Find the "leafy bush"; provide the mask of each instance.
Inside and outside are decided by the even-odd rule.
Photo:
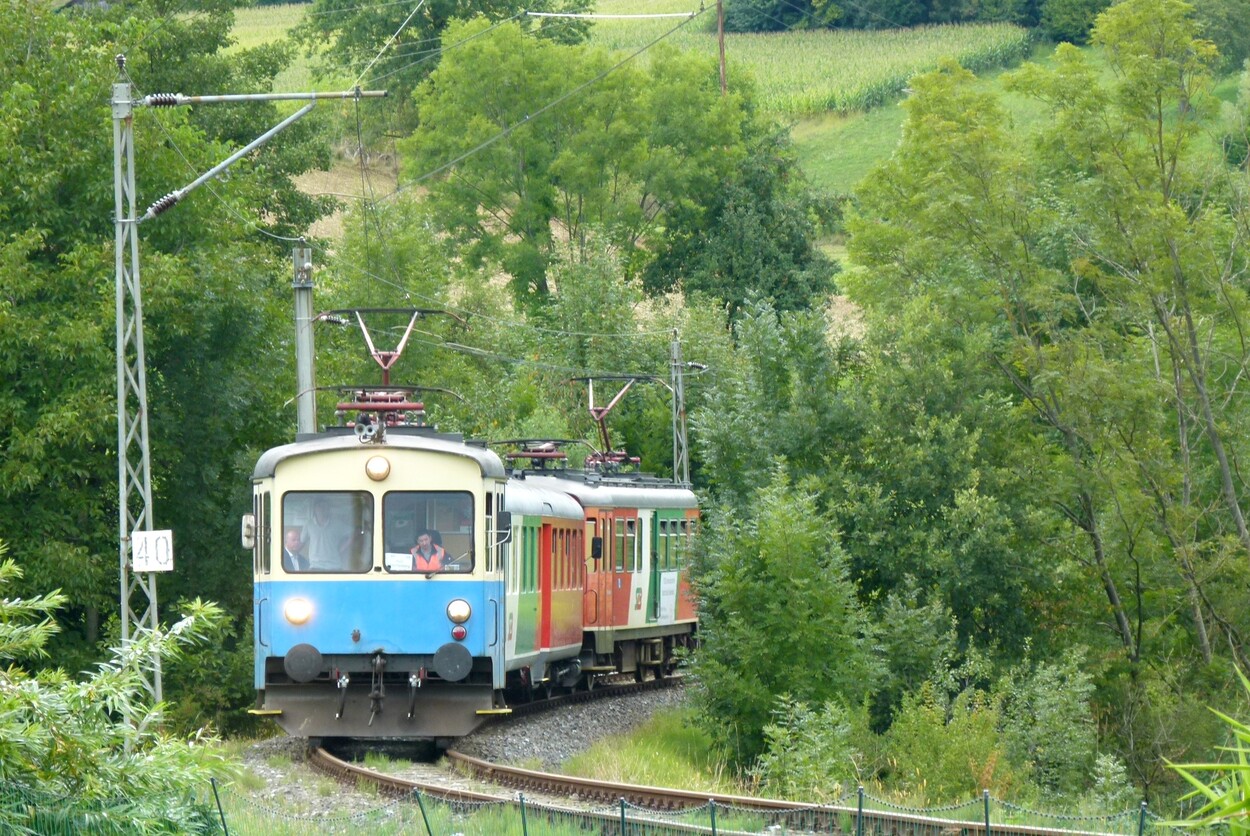
[[[1130,809],[1141,801],[1141,795],[1129,780],[1127,769],[1119,758],[1110,754],[1098,754],[1094,761],[1091,787],[1085,796],[1081,806],[1083,811],[1093,815],[1113,813]]]
[[[198,736],[179,740],[164,732],[163,704],[152,705],[147,685],[153,659],[175,660],[183,647],[204,639],[207,628],[222,618],[217,606],[196,601],[187,606],[188,615],[164,633],[141,632],[125,646],[114,648],[111,659],[80,680],[59,670],[43,671],[34,677],[15,665],[0,669],[0,781],[5,786],[4,803],[0,805],[0,832],[47,832],[50,827],[106,832],[203,832],[212,824],[206,808],[195,800],[195,792],[207,789],[211,776],[228,774],[228,764]],[[58,593],[23,599],[0,598],[0,661],[41,657],[48,639],[58,628],[50,614],[65,601]],[[8,560],[0,562],[0,589],[21,577],[21,569]],[[30,801],[50,798],[60,801],[55,811]]]
[[[998,687],[1003,700],[1003,737],[1006,748],[1015,763],[1029,765],[1032,781],[1045,791],[1059,795],[1079,792],[1087,780],[1097,742],[1090,702],[1094,686],[1090,675],[1084,671],[1084,653],[1078,650],[1067,655],[1057,664],[1042,663],[1031,669],[1023,665]]]
[[[817,509],[812,491],[792,486],[779,467],[770,483],[756,492],[755,515],[747,520],[729,508],[710,509],[707,518],[708,570],[700,579],[702,647],[691,668],[697,680],[696,696],[710,733],[739,764],[749,764],[766,749],[764,728],[773,721],[778,698],[787,692],[796,700],[818,705],[836,699],[858,705],[879,679],[879,663],[874,655],[871,626],[847,574],[846,560],[828,520]]]
[[[1234,836],[1250,833],[1250,726],[1214,709],[1210,710],[1225,723],[1230,743],[1219,748],[1231,758],[1219,763],[1168,764],[1192,786],[1193,790],[1181,799],[1182,804],[1196,800],[1203,802],[1184,822],[1172,822],[1173,825],[1205,827],[1213,825],[1225,825]],[[1250,680],[1238,669],[1237,674],[1246,694],[1250,697]],[[1205,781],[1199,776],[1204,774],[1212,776]]]
[[[951,803],[972,798],[985,788],[998,797],[1008,797],[1025,783],[1022,772],[1010,763],[1005,742],[999,730],[1001,716],[998,702],[982,691],[968,690],[958,695],[948,709],[930,684],[926,683],[918,692],[906,696],[894,723],[886,735],[888,757],[893,771],[886,777],[889,788],[909,795],[910,803],[920,806]]]
[[[854,716],[836,701],[826,701],[818,711],[804,703],[783,694],[773,712],[773,721],[764,727],[766,749],[750,772],[767,796],[823,803],[835,803],[858,782],[863,755],[854,745],[855,725],[866,730],[867,720],[866,711]]]
[[[1043,0],[1041,8],[1041,28],[1048,37],[1059,42],[1067,42],[1079,45],[1088,43],[1091,29],[1097,16],[1110,5],[1108,0]]]

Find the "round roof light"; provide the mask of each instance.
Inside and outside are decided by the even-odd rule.
[[[386,479],[390,475],[391,466],[389,462],[385,457],[379,456],[372,456],[366,463],[365,469],[368,477],[374,481],[381,481]]]

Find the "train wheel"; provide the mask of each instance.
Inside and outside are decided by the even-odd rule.
[[[670,667],[672,658],[671,647],[671,638],[665,638],[661,647],[661,657],[654,671],[654,678],[657,680],[662,680],[666,678],[670,672]]]

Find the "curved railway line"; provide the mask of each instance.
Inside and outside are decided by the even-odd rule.
[[[313,768],[351,786],[369,786],[388,798],[410,797],[419,794],[453,804],[503,803],[574,814],[583,820],[595,820],[600,832],[696,833],[802,832],[881,836],[1074,836],[1092,831],[925,816],[903,811],[868,810],[858,806],[825,805],[591,780],[492,763],[454,751],[446,751],[446,758],[458,771],[499,789],[497,793],[481,792],[383,774],[344,760],[319,747],[310,752],[309,763]],[[561,705],[674,684],[679,678],[601,687],[591,692],[578,692],[515,707],[513,717],[548,710]],[[712,825],[673,821],[673,814],[710,808]],[[524,792],[538,794],[547,799],[568,799],[568,807],[550,801],[535,805],[534,800],[522,801]],[[736,822],[730,827],[715,828],[717,808],[726,824]],[[743,817],[760,824],[742,830]],[[586,810],[589,802],[603,806]],[[624,809],[631,807],[627,824]]]

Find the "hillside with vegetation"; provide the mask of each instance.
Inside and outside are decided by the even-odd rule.
[[[178,536],[178,569],[160,580],[163,613],[207,612],[196,598],[220,604],[209,641],[171,653],[164,670],[168,707],[149,721],[173,732],[251,732],[251,572],[236,544],[255,457],[294,432],[290,249],[304,237],[313,246],[319,308],[414,306],[456,313],[416,334],[393,379],[457,392],[426,403],[432,421],[475,438],[596,437],[575,377],[596,373],[666,373],[673,332],[706,372],[687,378],[693,477],[705,510],[697,574],[704,644],[691,661],[698,724],[722,761],[769,792],[815,798],[860,781],[899,804],[940,805],[989,791],[1018,803],[1090,811],[1146,798],[1154,810],[1177,811],[1186,785],[1168,762],[1214,759],[1229,730],[1208,705],[1245,717],[1250,549],[1246,494],[1247,253],[1249,87],[1232,25],[1214,43],[1201,36],[1236,4],[1138,0],[1088,10],[1087,45],[1033,46],[1022,20],[931,21],[913,33],[823,25],[731,35],[728,95],[722,95],[707,12],[653,46],[645,28],[521,14],[584,9],[576,0],[522,8],[500,0],[465,20],[341,0],[243,10],[230,0],[184,5],[145,1],[53,12],[31,1],[1,34],[0,121],[15,152],[0,174],[0,535],[23,574],[1,572],[6,596],[58,607],[60,629],[0,652],[64,687],[118,644],[111,92],[119,52],[138,92],[222,93],[302,85],[391,87],[393,99],[327,105],[141,230],[156,516]],[[282,106],[259,103],[136,111],[136,165],[142,206],[182,186],[281,119]],[[615,413],[614,435],[657,473],[672,470],[668,392],[642,388]],[[319,384],[370,379],[371,363],[341,331],[319,333]],[[333,237],[309,232],[339,204],[292,185],[329,167],[335,153],[351,160],[352,179],[332,188],[346,207]],[[130,739],[105,724],[94,730],[120,753],[147,746],[201,776],[207,768],[163,738]],[[51,782],[62,747],[20,749],[22,780]],[[39,712],[12,687],[0,692],[13,725],[39,725]],[[290,15],[297,43],[272,38],[262,14]],[[832,149],[859,131],[858,154],[843,162]],[[841,264],[821,245],[835,234],[846,246]],[[393,159],[397,186],[368,165]]]

